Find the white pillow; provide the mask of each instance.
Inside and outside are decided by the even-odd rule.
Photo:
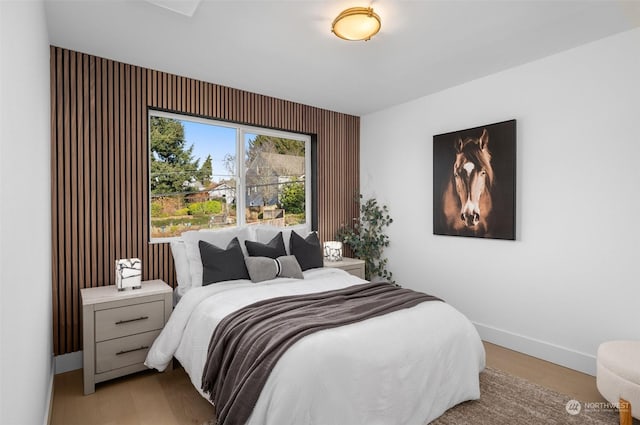
[[[289,246],[290,242],[290,238],[292,230],[296,231],[296,233],[304,237],[305,237],[311,232],[310,224],[295,225],[297,226],[282,227],[267,225],[255,225],[255,241],[262,243],[267,243],[280,232],[282,232],[287,255],[291,255]]]
[[[190,288],[190,286],[188,287],[181,287],[179,286],[174,290],[173,295],[173,307],[175,307],[182,297]]]
[[[186,249],[183,240],[172,240],[170,245],[174,261],[178,286],[184,292],[191,287],[191,277],[189,269],[189,265],[186,253]]]
[[[234,237],[238,237],[244,255],[247,256],[245,244],[245,239],[253,240],[254,233],[250,226],[248,227],[235,227],[226,229],[209,231],[189,231],[182,234],[191,278],[191,287],[197,287],[202,286],[203,272],[202,262],[198,242],[203,240],[224,250]]]

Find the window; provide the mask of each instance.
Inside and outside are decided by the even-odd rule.
[[[264,129],[157,111],[149,111],[149,143],[150,233],[152,242],[160,242],[189,230],[226,228],[245,224],[260,223],[285,226],[305,223],[311,216],[311,138],[306,135]]]

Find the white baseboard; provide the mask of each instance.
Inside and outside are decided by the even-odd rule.
[[[482,324],[473,322],[482,340],[498,345],[538,358],[584,373],[594,376],[596,375],[596,357],[591,355],[554,344],[514,333]]]
[[[83,351],[78,351],[74,352],[55,356],[55,374],[57,374],[79,369],[81,369],[83,364]]]
[[[50,376],[46,402],[44,413],[43,424],[45,425],[49,425],[51,421],[53,404],[54,388],[55,364],[55,360],[52,354],[51,359]]]

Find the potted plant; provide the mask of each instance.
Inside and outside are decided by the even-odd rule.
[[[358,218],[354,218],[351,226],[343,225],[338,231],[337,238],[350,248],[354,256],[365,261],[365,279],[369,281],[376,278],[383,279],[393,283],[392,274],[387,268],[387,259],[382,257],[383,249],[389,245],[389,237],[383,232],[394,220],[389,216],[388,206],[384,205],[380,206],[375,198],[370,198],[363,202],[363,195],[359,194],[355,199],[360,205]]]

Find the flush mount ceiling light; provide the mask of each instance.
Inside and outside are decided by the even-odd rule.
[[[343,39],[351,41],[368,40],[373,36],[378,33],[381,27],[381,18],[369,7],[354,7],[345,10],[338,15],[332,24],[332,32],[337,36]]]

